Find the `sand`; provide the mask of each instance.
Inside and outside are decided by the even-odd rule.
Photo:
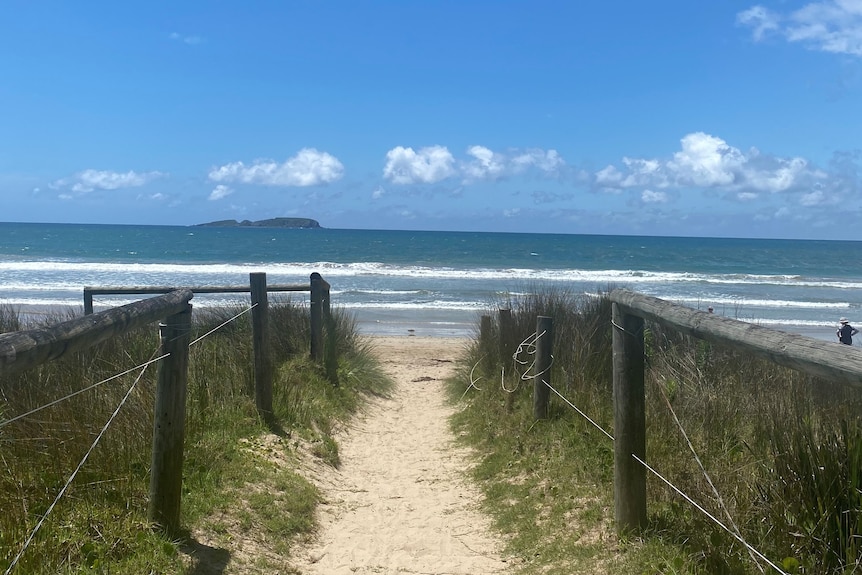
[[[469,451],[456,445],[447,421],[454,408],[445,403],[443,380],[453,372],[454,362],[466,339],[399,336],[385,337],[371,337],[385,369],[397,383],[389,398],[377,398],[337,436],[341,461],[340,469],[317,465],[311,477],[321,490],[325,501],[319,508],[320,532],[308,543],[292,552],[295,565],[304,575],[411,574],[438,575],[502,573],[509,566],[501,555],[501,544],[491,533],[490,520],[478,511],[481,495],[468,478]]]

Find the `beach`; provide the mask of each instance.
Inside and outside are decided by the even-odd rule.
[[[306,474],[322,492],[324,503],[318,508],[319,532],[310,542],[293,551],[296,568],[305,575],[333,575],[423,573],[429,575],[463,575],[503,573],[510,564],[501,554],[500,539],[492,533],[490,519],[480,512],[481,493],[468,477],[472,459],[469,449],[456,444],[447,420],[455,408],[445,402],[444,382],[453,372],[455,361],[468,340],[461,338],[406,336],[369,338],[385,369],[396,385],[389,397],[372,398],[367,408],[337,434],[341,464],[338,470],[319,463],[306,467]]]

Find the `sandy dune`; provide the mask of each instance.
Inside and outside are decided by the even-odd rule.
[[[342,463],[338,471],[321,465],[312,472],[327,501],[319,509],[321,528],[317,537],[306,547],[294,550],[295,567],[307,575],[416,574],[433,575],[502,573],[507,566],[489,529],[489,520],[478,512],[479,492],[466,475],[467,453],[454,445],[447,419],[453,408],[445,404],[443,380],[450,375],[464,339],[412,337],[374,337],[374,343],[386,369],[397,384],[390,398],[373,399],[367,412],[357,417],[338,438]]]

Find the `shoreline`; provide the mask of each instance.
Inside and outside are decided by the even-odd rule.
[[[469,312],[454,310],[443,310],[431,309],[406,311],[399,309],[378,309],[370,310],[358,308],[347,310],[355,319],[358,331],[361,335],[379,337],[390,337],[409,336],[443,338],[471,338],[477,336],[481,312]],[[0,301],[0,306],[6,306],[18,313],[23,321],[32,320],[38,322],[55,317],[63,319],[80,316],[83,312],[83,305],[25,304],[5,304]],[[762,325],[768,329],[789,333],[823,341],[838,342],[835,333],[838,326],[816,326],[789,323]],[[96,312],[103,311],[111,307],[96,305]],[[862,339],[856,338],[853,345],[862,345]],[[493,313],[492,309],[484,313]]]

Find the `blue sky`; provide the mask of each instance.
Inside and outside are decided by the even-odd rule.
[[[862,0],[780,1],[775,2],[664,0],[650,2],[329,0],[157,2],[7,2],[0,9],[0,190],[2,221],[187,225],[223,219],[255,220],[281,216],[314,217],[325,227],[706,236],[862,239]]]

